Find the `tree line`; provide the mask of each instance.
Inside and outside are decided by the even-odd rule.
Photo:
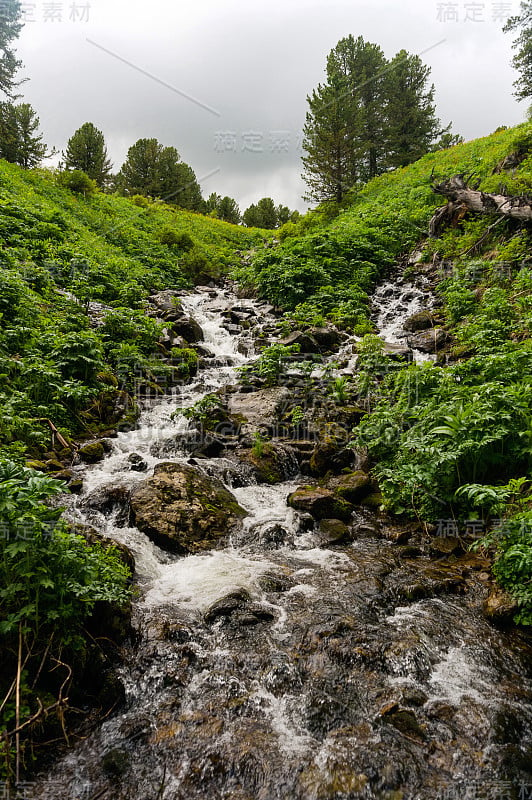
[[[450,132],[450,125],[443,127],[436,115],[433,84],[429,84],[430,70],[419,57],[402,50],[389,61],[378,45],[350,35],[340,40],[328,55],[325,80],[307,98],[308,110],[304,127],[304,179],[307,185],[307,201],[333,200],[341,203],[368,180],[384,172],[408,165],[430,151],[451,146],[463,140]],[[183,208],[217,217],[236,224],[274,229],[300,216],[269,198],[263,198],[242,212],[233,198],[213,193],[205,200],[193,169],[183,161],[175,147],[164,146],[154,138],[139,139],[129,150],[125,162],[114,176],[103,133],[91,122],[86,122],[72,135],[62,156],[61,169],[73,174],[71,186],[87,190],[92,186],[126,195],[142,195],[164,200]],[[16,74],[21,65],[12,47],[22,28],[20,3],[16,0],[4,0],[0,5],[0,90],[7,99],[0,103],[0,157],[28,169],[38,166],[44,159],[56,153],[49,150],[40,131],[40,120],[29,103],[18,103]],[[532,96],[532,0],[522,0],[520,14],[508,20],[504,30],[518,32],[514,65],[520,74],[514,93],[519,100]],[[78,172],[84,173],[93,184],[85,182]]]

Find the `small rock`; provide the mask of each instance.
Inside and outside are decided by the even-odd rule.
[[[128,461],[130,464],[130,468],[132,471],[143,472],[147,471],[148,465],[139,454],[133,453],[128,457]]]
[[[432,555],[450,555],[454,553],[463,552],[463,547],[461,542],[458,538],[450,536],[443,536],[439,537],[435,537],[431,539],[429,548]]]
[[[327,546],[331,545],[342,544],[350,540],[351,536],[351,532],[348,526],[340,520],[336,519],[321,519],[320,526],[321,542],[322,546]]]
[[[241,589],[225,596],[214,602],[204,614],[204,618],[207,623],[211,623],[220,617],[228,617],[236,611],[250,602],[250,595],[246,590]]]
[[[499,587],[494,587],[488,597],[483,604],[483,610],[484,616],[492,622],[503,623],[507,623],[511,622],[518,609],[518,604],[508,593]]]

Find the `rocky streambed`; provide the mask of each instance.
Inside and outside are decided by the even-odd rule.
[[[380,499],[362,454],[350,448],[350,431],[365,410],[355,405],[335,406],[326,387],[327,363],[340,360],[339,375],[352,357],[352,344],[333,331],[317,329],[295,337],[301,347],[277,387],[255,381],[240,385],[236,369],[247,364],[276,331],[271,309],[254,301],[239,300],[228,290],[204,289],[181,298],[190,326],[179,333],[195,341],[203,361],[197,376],[155,402],[147,402],[136,429],[118,434],[103,462],[78,468],[84,487],[67,512],[71,518],[124,545],[135,558],[138,593],[132,617],[134,632],[118,674],[125,698],[117,710],[73,745],[39,783],[39,797],[61,800],[108,798],[115,800],[332,800],[338,798],[429,800],[440,798],[526,797],[532,786],[532,721],[531,642],[525,635],[486,618],[486,600],[504,623],[504,610],[494,601],[487,562],[467,550],[467,543],[417,524],[399,524],[379,511]],[[376,317],[392,347],[405,347],[405,318],[431,312],[424,289],[403,282],[382,286],[376,296]],[[220,400],[194,422],[175,412],[213,394]],[[305,405],[312,379],[312,405]]]

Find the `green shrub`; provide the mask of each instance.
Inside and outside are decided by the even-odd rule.
[[[90,178],[86,173],[81,170],[74,170],[74,171],[62,173],[60,179],[61,184],[71,191],[77,194],[82,194],[86,196],[92,196],[98,191],[98,187],[95,181]]]

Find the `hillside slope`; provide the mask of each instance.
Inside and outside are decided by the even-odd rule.
[[[528,196],[532,187],[532,127],[529,123],[429,155],[408,167],[378,177],[357,192],[345,209],[325,206],[281,232],[282,246],[258,253],[250,267],[238,272],[239,278],[287,310],[284,327],[301,330],[330,320],[360,335],[358,371],[352,377],[350,399],[370,411],[353,432],[353,441],[367,452],[381,488],[384,509],[434,523],[433,531],[453,531],[462,537],[476,521],[475,531],[485,533],[485,547],[494,546],[497,558],[495,570],[503,584],[515,594],[518,621],[532,623],[532,341],[532,272],[530,223],[457,207],[433,238],[427,234],[435,210],[445,205],[445,199],[433,191],[433,185],[462,173],[480,190],[510,196]],[[368,300],[378,280],[402,269],[413,250],[418,253],[405,272],[411,279],[428,278],[438,298],[438,309],[420,325],[439,339],[434,363],[403,364],[384,355],[381,341],[374,336]]]
[[[71,192],[48,170],[27,171],[1,160],[0,164],[0,452],[10,456],[39,456],[50,447],[49,419],[65,439],[115,423],[117,415],[100,411],[122,402],[121,390],[132,391],[132,381],[156,382],[173,365],[186,377],[196,358],[186,347],[165,360],[161,358],[160,327],[142,311],[146,297],[161,290],[178,289],[219,278],[240,261],[240,254],[262,240],[263,232],[242,228],[140,197],[131,199],[97,193],[89,197]],[[104,325],[90,325],[96,311],[95,301],[109,308],[99,309]]]

